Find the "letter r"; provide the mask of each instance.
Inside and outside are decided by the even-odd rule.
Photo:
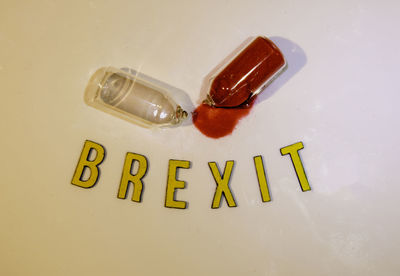
[[[120,185],[117,197],[125,200],[129,184],[129,183],[133,183],[134,189],[132,197],[132,201],[141,202],[142,198],[142,191],[144,187],[142,179],[145,175],[147,171],[148,163],[146,157],[142,155],[128,152],[126,155],[125,161],[122,174]],[[137,172],[134,176],[131,172],[133,164],[137,162],[134,161],[138,161],[138,167]]]

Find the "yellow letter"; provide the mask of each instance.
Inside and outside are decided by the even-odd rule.
[[[134,189],[132,196],[132,201],[141,202],[141,198],[143,187],[143,183],[141,180],[145,175],[147,171],[147,160],[145,156],[133,153],[128,152],[126,155],[125,161],[122,174],[120,185],[118,193],[118,198],[122,199],[126,199],[127,192],[129,183],[133,183]],[[136,174],[134,175],[131,174],[132,168],[134,161],[138,161],[138,169]]]
[[[304,168],[299,155],[298,151],[304,148],[302,141],[294,144],[284,147],[280,149],[282,157],[284,155],[290,154],[291,159],[295,169],[301,188],[303,192],[311,190],[305,173]]]
[[[105,150],[103,146],[94,142],[86,140],[79,160],[74,174],[71,183],[80,187],[85,188],[89,188],[93,187],[96,183],[99,177],[99,170],[98,166],[100,165],[104,158],[105,154]],[[83,174],[86,168],[90,170],[90,177],[86,180],[82,180]],[[93,151],[97,152],[96,153],[96,157],[93,161],[88,160],[89,156]]]
[[[235,207],[237,206],[235,202],[234,198],[229,187],[229,183],[231,175],[232,170],[234,165],[234,161],[227,161],[225,167],[223,176],[221,179],[221,175],[215,162],[209,162],[208,164],[210,168],[217,186],[214,196],[213,202],[212,205],[212,209],[220,208],[220,204],[222,195],[224,195],[229,207]]]
[[[263,202],[267,202],[271,201],[266,177],[263,163],[262,156],[255,156],[254,159],[255,166],[257,175],[258,181]]]
[[[178,168],[182,168],[186,169],[190,168],[190,161],[180,160],[169,160],[168,178],[166,192],[165,207],[171,208],[184,209],[186,208],[187,202],[183,201],[179,201],[175,200],[175,189],[184,189],[185,187],[185,183],[184,181],[180,181],[176,179],[177,174],[177,170]]]

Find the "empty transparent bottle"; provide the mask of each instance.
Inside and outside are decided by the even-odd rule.
[[[182,122],[187,116],[187,112],[182,109],[171,97],[166,89],[156,84],[132,71],[132,74],[112,67],[98,69],[91,78],[86,88],[84,99],[87,104],[105,112],[145,127],[158,126],[167,126],[176,125]]]

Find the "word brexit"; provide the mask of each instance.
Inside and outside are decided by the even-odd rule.
[[[103,161],[105,157],[105,150],[103,146],[93,141],[86,140],[73,176],[71,183],[82,188],[91,188],[95,186],[100,176],[100,165]],[[144,185],[143,181],[148,169],[148,160],[144,155],[128,152],[126,155],[117,196],[120,199],[126,199],[129,185],[133,185],[133,192],[131,200],[135,202],[142,202],[142,193]],[[223,173],[221,173],[216,162],[207,162],[216,184],[216,188],[211,207],[213,209],[220,208],[222,196],[224,197],[229,207],[236,207],[237,204],[229,186],[231,175],[235,161],[226,161],[225,167]],[[171,208],[184,209],[188,206],[186,201],[179,201],[175,199],[177,189],[185,189],[185,181],[179,180],[177,178],[178,169],[189,169],[191,166],[191,162],[187,160],[175,160],[171,159],[169,162],[166,188],[165,207]],[[282,156],[289,154],[301,188],[303,192],[311,190],[299,153],[299,151],[305,147],[301,141],[296,143],[282,148],[280,150]],[[255,156],[253,159],[262,201],[267,202],[271,201],[270,193],[268,187],[262,156]],[[135,174],[131,173],[136,170]]]

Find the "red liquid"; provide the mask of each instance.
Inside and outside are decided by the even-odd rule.
[[[285,65],[285,60],[281,52],[273,42],[263,37],[258,37],[241,51],[237,57],[232,61],[216,76],[211,85],[209,94],[217,107],[233,107],[238,106],[245,102],[249,97]]]
[[[220,108],[212,107],[206,104],[202,104],[196,108],[192,115],[194,125],[205,135],[211,138],[219,138],[223,137],[232,133],[238,123],[240,119],[248,115],[253,105],[254,101],[256,97],[253,97],[250,101],[238,107],[234,108]]]

